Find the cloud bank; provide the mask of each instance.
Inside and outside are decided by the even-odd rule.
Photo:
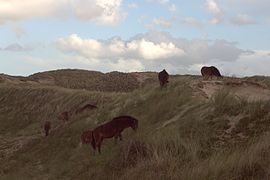
[[[119,37],[115,37],[107,40],[98,40],[89,38],[85,39],[76,34],[73,34],[67,37],[58,38],[55,42],[55,46],[62,52],[67,55],[80,57],[86,61],[90,62],[94,62],[99,66],[110,66],[106,69],[115,70],[133,71],[150,70],[157,71],[161,69],[166,68],[172,73],[180,74],[184,73],[194,74],[198,74],[201,66],[206,65],[217,65],[222,69],[226,69],[226,74],[235,74],[240,75],[249,74],[251,71],[241,65],[247,58],[255,59],[256,56],[260,56],[262,55],[255,52],[238,48],[236,43],[223,40],[213,40],[197,39],[189,40],[182,38],[177,38],[173,37],[168,33],[153,31],[143,34],[139,34],[127,40],[123,40]],[[226,68],[230,65],[241,68],[241,70],[234,72],[228,68]]]
[[[122,0],[109,0],[111,1],[103,0],[48,0],[29,0],[25,1],[19,0],[0,0],[0,22],[2,23],[26,20],[39,17],[54,17],[63,18],[74,17],[84,21],[94,21],[99,24],[112,25],[116,24],[122,20],[126,15],[126,13],[122,11],[121,7],[122,5]]]

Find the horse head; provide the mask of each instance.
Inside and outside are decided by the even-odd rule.
[[[138,120],[134,118],[133,117],[131,127],[135,132],[137,130],[138,126]]]

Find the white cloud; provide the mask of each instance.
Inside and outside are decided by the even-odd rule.
[[[233,61],[210,61],[203,63],[193,64],[188,67],[189,71],[194,73],[195,74],[200,74],[200,70],[202,66],[206,66],[213,65],[219,68],[219,69],[223,75],[228,76],[236,76],[241,77],[245,76],[264,75],[270,75],[269,69],[270,63],[270,50],[266,51],[258,50],[256,50],[252,52],[254,53],[244,53],[240,55]]]
[[[145,69],[145,68],[142,63],[138,60],[132,59],[127,60],[123,59],[119,59],[116,63],[112,62],[109,63],[109,66],[110,70],[115,70],[123,72],[133,72],[144,71]]]
[[[198,28],[202,28],[204,25],[204,23],[198,20],[191,17],[186,17],[188,18],[185,18],[182,20],[181,21],[182,24],[189,26]]]
[[[174,12],[178,9],[177,8],[176,4],[173,3],[169,0],[156,0],[158,1],[153,0],[149,0],[147,1],[157,3],[167,8],[169,11]]]
[[[32,50],[32,47],[29,45],[23,46],[17,43],[12,43],[14,44],[11,44],[2,49],[4,51],[19,52],[28,51]]]
[[[159,0],[157,1],[161,4],[166,4],[170,2],[170,0]]]
[[[169,11],[174,12],[178,9],[177,8],[175,4],[170,4],[168,7]]]
[[[113,25],[118,23],[127,16],[127,13],[123,12],[120,11],[120,7],[122,3],[122,0],[109,0],[111,1],[105,0],[96,0],[97,6],[101,7],[103,10],[101,16],[97,18],[97,21],[103,24],[109,24]]]
[[[138,4],[137,4],[133,2],[133,3],[128,4],[128,8],[133,9],[134,9],[138,8]]]
[[[239,57],[236,61],[232,62],[225,62],[219,63],[219,65],[223,70],[224,74],[231,76],[233,75],[238,76],[245,76],[264,75],[270,75],[269,69],[270,63],[270,55],[269,57],[270,50],[266,51],[256,50],[251,54],[244,54],[240,56]]]
[[[78,35],[74,34],[68,37],[64,38],[59,38],[56,42],[57,47],[61,50],[65,52],[75,53],[87,58],[95,58],[108,59],[106,58],[117,59],[122,57],[125,58],[131,58],[133,57],[138,58],[142,58],[147,60],[151,60],[168,58],[176,56],[180,56],[184,55],[184,50],[180,49],[170,42],[169,43],[165,42],[156,43],[143,39],[138,39],[130,41],[124,41],[118,38],[114,38],[108,41],[103,42],[92,39],[81,39]]]
[[[269,13],[270,5],[269,0],[227,0],[226,2],[228,5],[228,9],[234,9],[238,11],[236,12],[244,12],[250,14],[259,16],[262,15],[268,15],[269,17]]]
[[[253,18],[245,14],[238,14],[237,16],[231,19],[231,23],[235,24],[236,25],[241,25],[239,26],[243,25],[246,25],[255,24],[256,22]]]
[[[211,24],[218,24],[222,22],[223,20],[224,13],[223,12],[219,6],[216,0],[206,0],[206,7],[207,11],[213,15],[213,17],[210,21]]]
[[[153,19],[152,24],[154,26],[158,26],[166,28],[170,28],[172,25],[172,20],[163,18],[155,19],[157,18]]]
[[[207,0],[206,5],[209,12],[216,15],[217,14],[223,13],[221,11],[221,10],[218,5],[216,1],[214,0]]]
[[[155,59],[163,59],[173,57],[182,56],[185,54],[183,50],[179,48],[178,48],[172,43],[166,43],[162,42],[158,44],[153,43],[153,42],[143,39],[139,41],[135,41],[138,45],[138,47],[136,48],[144,59],[154,60]],[[130,43],[134,43],[134,41],[133,42]]]
[[[115,71],[128,72],[144,71],[145,69],[144,65],[138,60],[134,59],[120,59],[114,62],[109,59],[105,59],[101,61],[97,59],[89,59],[81,56],[73,55],[72,56],[68,55],[61,55],[57,57],[52,58],[46,57],[39,57],[35,56],[23,55],[24,56],[20,56],[20,61],[22,61],[25,67],[21,67],[22,69],[28,66],[29,67],[33,67],[30,69],[35,69],[41,71],[56,69],[61,69],[65,68],[95,70],[97,70],[103,72]],[[32,71],[32,73],[33,73],[37,71]]]
[[[38,17],[60,17],[58,18],[66,17],[70,17],[74,16],[82,20],[89,21],[94,21],[100,24],[111,25],[117,24],[119,22],[124,18],[125,18],[126,14],[121,10],[122,0],[68,0],[29,0],[25,1],[19,0],[10,0],[8,1],[4,0],[0,0],[0,23],[9,22],[25,20]]]
[[[255,53],[238,48],[235,43],[222,40],[216,40],[212,41],[205,39],[198,39],[190,40],[172,37],[171,34],[154,31],[152,31],[145,34],[139,34],[126,41],[117,37],[107,40],[83,39],[77,35],[73,35],[63,38],[59,38],[56,42],[56,46],[65,53],[70,56],[74,56],[81,57],[81,60],[91,64],[96,64],[95,66],[98,71],[100,69],[109,71],[112,70],[119,70],[128,71],[128,69],[141,71],[142,70],[152,70],[157,71],[164,67],[171,73],[177,73],[184,74],[188,73],[195,74],[199,73],[198,68],[203,64],[216,65],[225,69],[225,64],[232,64],[240,62],[239,59],[244,56],[250,57]]]
[[[17,26],[13,26],[11,27],[13,32],[15,33],[17,38],[21,38],[22,36],[26,34],[26,32],[24,28]]]
[[[196,19],[192,17],[180,18],[173,17],[169,18],[161,17],[159,18],[154,18],[151,22],[147,23],[143,22],[140,23],[144,23],[146,28],[150,30],[154,30],[159,28],[168,29],[174,27],[178,25],[183,25],[188,27],[199,28],[203,28],[207,23],[207,22]]]
[[[126,41],[116,37],[106,40],[84,39],[75,34],[64,38],[59,38],[56,42],[56,46],[61,50],[55,57],[36,57],[36,53],[31,55],[32,52],[18,53],[11,54],[24,63],[23,68],[29,67],[40,70],[64,68],[81,68],[91,70],[96,70],[104,72],[113,71],[122,71],[126,72],[135,71],[159,71],[165,68],[170,74],[200,74],[200,68],[204,65],[213,65],[219,68],[223,75],[249,76],[254,75],[270,75],[269,69],[270,63],[270,50],[262,51],[257,50],[253,51],[249,51],[238,48],[236,43],[223,40],[196,39],[190,40],[173,37],[167,33],[153,31],[145,34],[139,34]],[[11,52],[0,51],[4,54]]]
[[[230,22],[234,24],[239,26],[244,25],[257,24],[257,22],[259,22],[263,24],[267,23],[267,19],[269,18],[270,14],[270,5],[269,0],[225,0],[227,1],[223,1],[223,8],[225,9],[226,13],[227,14],[231,14],[230,17]],[[235,17],[231,16],[233,15],[237,15]]]
[[[120,56],[124,54],[126,50],[125,43],[125,42],[117,38],[113,38],[115,39],[112,39],[110,43],[108,45],[110,52],[116,56]]]
[[[57,43],[58,47],[59,48],[64,51],[67,52],[73,52],[81,54],[82,56],[95,58],[99,57],[103,54],[102,51],[102,45],[99,41],[92,39],[83,39],[78,36],[79,35],[73,34],[66,38],[59,38],[56,43]]]
[[[165,19],[161,18],[162,19],[154,19],[153,22],[154,24],[160,26],[165,27],[169,28],[167,27],[171,27],[172,23],[169,21]]]
[[[14,21],[32,18],[35,17],[42,17],[51,16],[57,14],[60,9],[62,9],[65,4],[67,4],[67,0],[61,0],[57,1],[51,0],[29,0],[25,1],[17,0],[10,0],[8,1],[4,0],[0,0],[0,20],[3,21]]]

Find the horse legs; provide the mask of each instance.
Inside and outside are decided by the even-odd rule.
[[[116,144],[117,144],[117,140],[119,136],[119,133],[117,133],[114,135],[115,143]]]
[[[122,136],[120,131],[118,138],[119,136],[120,140],[121,142],[122,140]]]
[[[103,138],[101,136],[98,142],[97,141],[97,145],[99,153],[100,155],[101,153],[101,144],[103,140]]]
[[[92,142],[91,143],[94,150],[95,151],[97,146],[99,152],[100,154],[100,145],[101,147],[102,136],[97,132],[92,132]]]
[[[48,136],[49,134],[49,130],[47,128],[45,131],[45,136]]]
[[[164,84],[164,88],[167,88],[167,83],[169,82],[165,82]]]
[[[121,131],[114,136],[115,142],[115,144],[117,144],[117,140],[119,137],[120,141],[122,141],[122,137],[121,132],[123,131]]]
[[[96,144],[94,139],[92,139],[91,143],[92,147],[94,150],[95,152],[96,148]]]
[[[114,136],[115,144],[117,144],[117,140],[118,136]]]

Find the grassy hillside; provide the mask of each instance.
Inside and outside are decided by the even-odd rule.
[[[126,73],[114,72],[104,74],[104,73],[93,71],[64,69],[62,70],[51,71],[45,72],[37,73],[30,76],[27,79],[41,83],[46,84],[59,86],[67,88],[76,89],[84,89],[93,91],[102,91],[111,92],[115,91],[128,92],[133,90],[139,87],[139,83],[135,77],[131,74]]]
[[[205,88],[210,88],[214,82],[218,85],[224,81],[227,85],[236,80],[229,78],[221,81],[206,81],[199,77],[193,76],[173,76],[166,90],[161,90],[157,81],[149,80],[148,84],[130,92],[104,92],[80,90],[80,85],[72,89],[51,85],[24,83],[16,84],[4,81],[0,82],[0,179],[71,179],[186,179],[268,179],[270,171],[270,156],[269,152],[270,144],[270,116],[269,112],[270,101],[266,99],[250,101],[245,97],[235,96],[236,89],[229,85],[217,90],[209,97],[204,96]],[[130,115],[136,117],[139,121],[139,128],[136,133],[129,129],[125,130],[123,134],[123,141],[115,145],[113,139],[108,139],[103,142],[101,155],[95,154],[89,145],[80,145],[80,135],[84,130],[91,129],[105,121],[109,120],[118,115]],[[89,102],[97,102],[98,109],[86,112],[73,117],[69,122],[64,123],[56,119],[56,115],[66,110],[74,109],[80,105]],[[49,137],[45,138],[41,125],[46,120],[52,120],[53,130]],[[245,89],[249,88],[246,83],[242,85]],[[246,79],[237,79],[237,81],[246,81]],[[62,79],[75,78],[68,76]],[[81,82],[87,81],[82,78]]]

